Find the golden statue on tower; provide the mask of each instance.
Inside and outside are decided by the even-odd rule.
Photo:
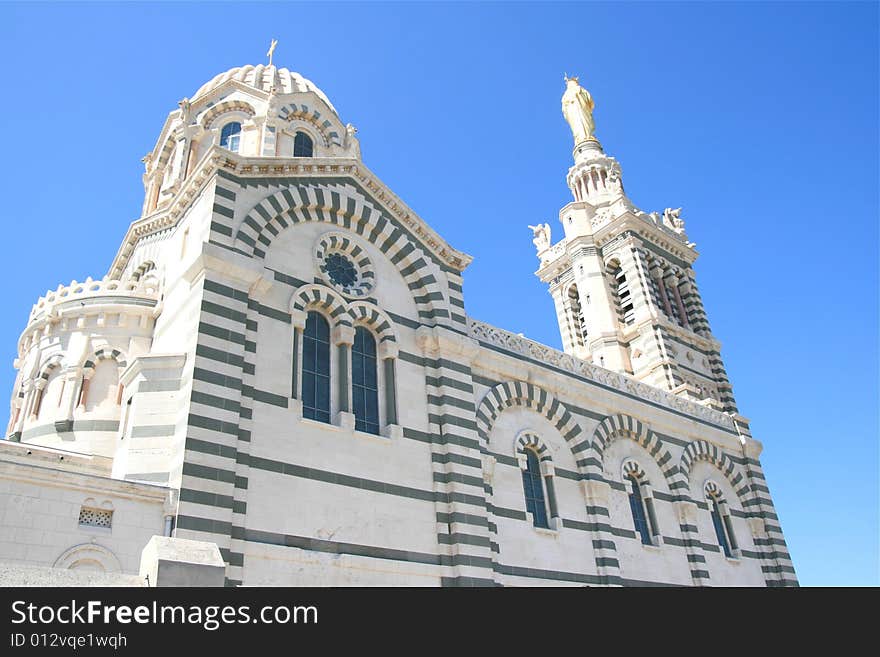
[[[575,145],[585,141],[597,141],[594,135],[595,127],[592,114],[595,105],[589,92],[579,85],[579,77],[568,78],[566,74],[564,78],[567,86],[562,98],[562,112],[571,129],[574,137]]]

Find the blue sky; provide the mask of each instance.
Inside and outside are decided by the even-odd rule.
[[[683,206],[689,237],[698,245],[697,280],[741,410],[765,447],[762,462],[802,585],[878,585],[878,5],[874,3],[658,3],[383,4],[0,4],[0,58],[6,70],[2,216],[8,250],[0,271],[7,284],[6,320],[0,326],[0,391],[11,391],[17,339],[37,298],[62,282],[104,275],[128,226],[139,214],[143,197],[141,157],[151,149],[167,114],[208,79],[231,67],[263,61],[270,37],[280,40],[274,61],[312,79],[358,130],[365,163],[450,243],[476,257],[464,276],[468,314],[559,348],[561,342],[550,297],[533,273],[537,266],[528,225],[548,221],[559,239],[558,209],[571,199],[564,179],[571,162],[571,136],[560,112],[563,73],[577,74],[596,99],[596,129],[606,151],[621,161],[627,193],[644,211]]]

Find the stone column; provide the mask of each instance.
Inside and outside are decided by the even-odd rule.
[[[605,481],[597,478],[592,479],[581,479],[581,484],[586,500],[586,510],[597,571],[601,583],[608,585],[618,585],[622,583],[618,556],[610,519],[609,506],[611,486]],[[599,471],[597,475],[602,476]]]
[[[389,341],[385,341],[379,344],[377,356],[382,361],[383,366],[385,401],[385,422],[387,430],[386,433],[392,433],[392,427],[398,427],[397,391],[396,370],[396,360],[398,353],[398,347],[396,342]]]
[[[351,368],[351,348],[354,341],[355,329],[350,326],[338,325],[332,331],[331,340],[337,349],[337,397],[338,419],[337,424],[341,427],[353,429],[355,425],[355,416],[351,409],[351,378],[350,374]]]
[[[471,365],[479,350],[478,343],[444,327],[423,327],[417,329],[416,338],[423,354],[425,373],[428,378],[427,395],[438,548],[444,573],[440,582],[445,586],[495,586],[493,567],[498,546],[492,539],[490,527],[486,485],[484,481],[479,437],[476,430],[476,409],[473,398],[473,381]]]

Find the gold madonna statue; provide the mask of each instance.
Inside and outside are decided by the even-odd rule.
[[[565,79],[567,86],[562,98],[562,112],[572,131],[576,145],[584,141],[596,141],[594,134],[595,128],[592,113],[595,105],[589,92],[579,85],[578,77],[569,78],[566,74]]]

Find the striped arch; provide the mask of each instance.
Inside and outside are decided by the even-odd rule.
[[[140,264],[133,272],[130,278],[135,281],[139,281],[146,273],[150,272],[154,272],[156,270],[156,266],[155,262],[151,260],[147,260]]]
[[[277,235],[292,225],[307,222],[322,222],[353,232],[374,244],[395,266],[410,290],[420,318],[432,322],[438,317],[449,317],[449,312],[443,303],[445,297],[435,277],[428,268],[424,253],[405,232],[396,226],[380,211],[345,193],[342,185],[297,184],[278,191],[256,204],[242,221],[234,237],[233,248],[244,255],[260,260],[264,259],[268,248]]]
[[[535,433],[531,431],[525,431],[520,434],[515,442],[515,455],[525,455],[528,449],[535,451],[540,461],[551,460],[551,456],[548,448],[545,442]]]
[[[710,480],[705,483],[703,491],[705,496],[715,499],[722,503],[726,501],[723,492],[716,482]]]
[[[49,357],[41,366],[39,375],[35,378],[35,386],[39,389],[44,388],[49,378],[54,370],[62,367],[64,355],[62,354],[55,354]]]
[[[248,103],[241,100],[232,100],[222,102],[214,106],[204,114],[201,120],[202,126],[207,130],[213,129],[213,123],[224,114],[234,111],[238,111],[248,115],[249,118],[254,116],[256,113],[255,109]]]
[[[98,348],[90,358],[86,360],[83,366],[83,379],[90,379],[95,371],[96,365],[99,361],[107,359],[116,360],[120,373],[126,368],[127,364],[126,359],[121,351],[117,349],[107,346]]]
[[[649,483],[647,474],[642,466],[635,459],[627,458],[623,463],[621,468],[624,481],[628,477],[634,478],[639,484]]]
[[[169,134],[160,152],[155,169],[159,170],[163,169],[168,163],[175,147],[177,142],[173,134]]]
[[[569,410],[557,399],[545,390],[533,384],[521,381],[508,381],[496,385],[487,392],[480,403],[476,412],[478,434],[484,443],[488,444],[490,430],[498,416],[507,408],[518,407],[531,408],[549,420],[553,424],[568,443],[572,444],[583,431]]]
[[[376,334],[379,343],[392,342],[397,342],[393,327],[393,324],[386,314],[375,305],[364,301],[354,301],[348,304],[349,315],[351,316],[353,324],[367,326]]]
[[[319,111],[310,109],[308,105],[292,103],[283,107],[279,110],[278,117],[283,120],[289,122],[295,119],[300,119],[312,125],[324,141],[324,146],[328,148],[331,144],[342,146],[339,133],[332,129],[333,125],[331,121],[326,119],[321,120],[321,115]]]
[[[298,288],[293,294],[290,301],[290,310],[304,313],[311,309],[316,308],[324,310],[336,325],[352,326],[352,317],[349,312],[348,305],[340,295],[330,288],[316,284],[310,284]]]
[[[610,444],[619,438],[628,438],[632,439],[645,449],[655,460],[663,473],[669,487],[673,491],[687,485],[680,483],[679,468],[675,465],[672,455],[661,440],[642,422],[630,416],[622,414],[616,414],[607,417],[599,424],[594,432],[591,448],[597,461],[596,465],[601,471],[604,467],[604,454]]]
[[[688,444],[685,449],[680,460],[679,469],[684,479],[689,484],[691,468],[696,461],[707,461],[716,467],[729,481],[741,503],[748,499],[749,491],[748,482],[727,454],[716,446],[704,440],[698,440]]]

